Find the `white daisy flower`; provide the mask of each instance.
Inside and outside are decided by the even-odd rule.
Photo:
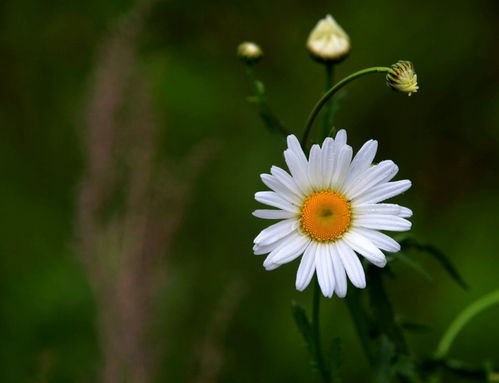
[[[266,228],[254,239],[254,254],[268,254],[263,264],[267,270],[272,270],[301,256],[296,279],[296,289],[301,291],[307,288],[315,272],[324,297],[332,297],[334,293],[343,298],[347,291],[347,276],[355,287],[364,288],[366,283],[364,270],[358,256],[359,255],[378,267],[384,267],[387,261],[382,251],[395,252],[400,250],[400,244],[379,230],[398,231],[408,231],[412,223],[405,219],[413,215],[410,209],[395,204],[379,203],[410,189],[410,180],[391,181],[398,171],[397,165],[388,159],[372,165],[377,149],[377,140],[367,141],[352,159],[352,148],[346,144],[347,136],[345,130],[340,130],[334,138],[327,137],[321,146],[313,144],[308,160],[295,136],[291,135],[287,137],[288,149],[284,151],[284,157],[291,174],[276,166],[272,166],[270,174],[262,174],[261,179],[272,191],[256,192],[255,199],[259,202],[278,209],[263,209],[252,212],[255,217],[280,221]]]

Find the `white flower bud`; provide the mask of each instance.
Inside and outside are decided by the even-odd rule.
[[[414,67],[412,63],[408,61],[399,61],[391,66],[391,70],[386,77],[387,85],[394,90],[405,93],[408,93],[409,97],[413,93],[417,92],[419,88],[417,82],[417,75],[415,71]]]
[[[242,61],[246,63],[251,64],[255,63],[259,61],[263,55],[263,51],[261,49],[256,43],[250,42],[242,42],[238,47],[237,52],[238,56]]]
[[[307,43],[307,48],[314,58],[320,61],[333,62],[342,60],[350,52],[350,41],[349,37],[343,29],[338,24],[331,15],[327,15],[324,19],[320,20],[310,34]]]

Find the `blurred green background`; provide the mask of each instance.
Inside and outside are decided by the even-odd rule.
[[[471,288],[462,291],[430,257],[416,255],[434,277],[429,282],[402,264],[394,265],[396,279],[389,281],[389,291],[398,314],[430,326],[433,331],[408,337],[416,353],[427,354],[434,350],[442,332],[459,311],[476,298],[498,287],[499,143],[499,4],[496,0],[403,2],[392,0],[364,1],[193,1],[164,0],[153,4],[137,40],[136,70],[147,80],[159,131],[155,142],[160,155],[173,167],[185,159],[196,144],[208,139],[214,150],[193,182],[180,225],[160,263],[168,278],[154,297],[154,336],[149,344],[158,353],[154,382],[264,382],[319,381],[310,371],[306,350],[290,316],[290,300],[309,306],[311,291],[300,293],[294,290],[295,263],[267,273],[261,265],[264,259],[251,254],[252,239],[267,224],[251,216],[254,192],[265,189],[258,177],[273,164],[282,165],[283,138],[267,133],[247,97],[251,93],[241,64],[234,55],[237,44],[248,39],[262,45],[266,57],[257,67],[258,75],[265,83],[272,106],[291,131],[300,134],[307,115],[323,89],[323,68],[310,59],[304,47],[308,33],[319,19],[331,13],[352,38],[352,55],[337,68],[337,77],[368,66],[392,64],[400,58],[414,61],[421,90],[410,98],[387,89],[382,75],[361,79],[350,86],[336,120],[338,128],[346,128],[354,150],[370,137],[380,140],[378,159],[392,158],[401,168],[398,178],[411,178],[414,187],[396,201],[414,209],[413,234],[447,252]],[[0,190],[0,382],[91,382],[100,380],[103,358],[95,293],[77,248],[77,196],[87,156],[82,142],[86,126],[85,112],[92,96],[92,77],[98,62],[98,50],[118,22],[136,6],[132,1],[68,1],[4,0],[0,5],[0,168],[2,183]],[[334,298],[323,305],[324,337],[342,336],[345,375],[352,381],[365,381],[367,367],[343,300]],[[462,332],[451,354],[476,363],[488,358],[499,364],[499,307],[484,312]],[[134,93],[133,81],[127,92]]]

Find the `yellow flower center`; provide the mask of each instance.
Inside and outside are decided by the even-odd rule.
[[[301,212],[300,221],[302,230],[306,233],[313,239],[320,242],[327,242],[334,241],[342,236],[348,229],[351,223],[352,217],[350,202],[342,195],[331,191],[321,191],[310,195],[305,200],[301,208]]]

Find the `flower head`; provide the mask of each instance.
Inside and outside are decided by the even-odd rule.
[[[263,52],[260,47],[260,46],[255,43],[251,42],[243,42],[238,46],[237,51],[238,56],[242,61],[246,63],[251,64],[258,62],[263,56]]]
[[[323,296],[330,297],[335,293],[343,298],[347,291],[347,276],[355,287],[364,288],[366,283],[364,271],[358,255],[379,267],[384,267],[387,261],[382,251],[395,252],[400,250],[400,244],[379,230],[404,231],[411,229],[411,223],[405,219],[413,215],[410,209],[395,204],[379,203],[407,190],[412,185],[409,180],[390,182],[399,169],[392,161],[387,160],[372,164],[377,148],[377,141],[371,140],[365,143],[352,160],[352,149],[346,142],[346,131],[340,130],[335,138],[326,138],[321,146],[313,145],[307,159],[296,137],[292,134],[287,138],[288,147],[283,153],[291,174],[273,165],[270,174],[261,174],[262,181],[273,191],[256,192],[255,199],[259,202],[275,208],[257,210],[253,212],[256,217],[280,221],[262,230],[255,239],[253,249],[255,254],[268,254],[263,264],[267,270],[272,270],[301,256],[296,279],[296,288],[301,291],[307,287],[316,272]]]
[[[327,15],[325,18],[320,20],[310,34],[307,41],[307,48],[314,58],[320,61],[332,62],[341,60],[350,52],[350,39],[346,33],[338,24],[331,15]]]
[[[412,93],[416,93],[419,88],[417,82],[417,75],[415,71],[414,67],[412,63],[408,61],[399,61],[391,66],[391,71],[387,73],[386,79],[387,85],[394,90],[406,93],[410,96]]]

